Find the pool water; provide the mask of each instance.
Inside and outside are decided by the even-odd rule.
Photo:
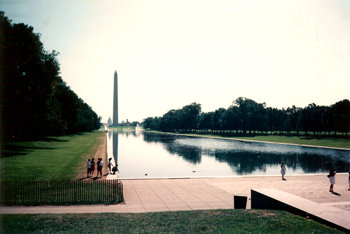
[[[120,178],[148,178],[152,177],[167,178],[198,177],[216,177],[246,175],[279,175],[281,170],[280,165],[282,161],[286,162],[287,174],[322,173],[328,172],[330,167],[335,167],[337,172],[347,172],[350,168],[350,151],[278,144],[261,143],[199,137],[194,137],[144,132],[118,132],[108,131],[108,137],[107,148],[109,157],[113,156],[119,167],[119,174]]]

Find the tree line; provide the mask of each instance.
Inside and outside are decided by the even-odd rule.
[[[338,132],[342,133],[346,135],[350,132],[350,104],[349,100],[345,99],[330,106],[319,106],[313,103],[304,108],[300,108],[295,106],[280,109],[276,108],[266,107],[266,103],[258,103],[248,98],[238,97],[228,109],[220,108],[212,112],[201,112],[201,105],[197,103],[193,103],[176,110],[172,109],[166,113],[161,117],[148,117],[142,123],[145,129],[150,129],[164,131],[215,130],[223,130],[221,131],[231,130],[231,134],[265,134],[269,132],[273,132],[281,134],[292,134],[296,135],[312,133],[314,135],[332,135]]]
[[[0,12],[0,49],[1,115],[1,131],[2,139],[6,141],[11,140],[25,140],[42,138],[48,136],[69,134],[97,129],[100,127],[100,117],[93,111],[91,107],[75,94],[65,83],[60,76],[60,68],[57,59],[57,51],[46,52],[40,39],[40,34],[34,33],[32,27],[22,23],[18,24],[12,23],[4,14],[4,12]]]

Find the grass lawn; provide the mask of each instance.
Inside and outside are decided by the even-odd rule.
[[[195,233],[200,232],[223,233],[340,233],[340,231],[301,217],[283,211],[253,210],[211,210],[209,211],[187,211],[150,213],[128,214],[113,214],[109,213],[93,214],[53,214],[23,215],[1,215],[2,223],[2,233],[105,233]]]
[[[304,145],[321,146],[333,147],[342,148],[350,148],[350,140],[345,138],[314,138],[310,137],[310,138],[294,136],[276,136],[272,135],[270,136],[266,136],[244,137],[238,137],[238,139],[243,139],[261,141],[273,142],[284,143],[300,144]]]
[[[93,156],[104,135],[103,131],[96,131],[89,133],[84,133],[67,136],[57,137],[51,137],[41,141],[8,143],[3,149],[2,156],[0,159],[1,170],[0,175],[2,179],[19,181],[24,180],[40,180],[63,179],[71,179],[80,173],[79,170],[81,164],[86,165],[87,154]],[[86,170],[84,166],[84,171]]]

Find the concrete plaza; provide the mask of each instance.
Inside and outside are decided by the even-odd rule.
[[[114,205],[89,205],[55,206],[7,206],[0,207],[0,213],[4,214],[17,213],[101,213],[105,212],[124,213],[154,212],[163,211],[194,210],[219,209],[232,209],[234,206],[233,195],[247,196],[250,199],[250,189],[267,188],[273,188],[281,190],[315,202],[330,205],[350,212],[350,191],[348,191],[348,174],[342,173],[336,175],[335,194],[329,192],[329,181],[325,174],[311,175],[294,175],[286,176],[286,181],[281,180],[280,176],[239,177],[221,178],[155,179],[139,179],[135,180],[129,179],[122,180],[124,187],[124,194],[125,202]],[[248,201],[247,208],[250,208],[250,200]]]

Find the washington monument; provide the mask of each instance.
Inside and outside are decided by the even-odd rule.
[[[117,126],[118,124],[118,76],[116,71],[115,70],[114,77],[114,91],[113,108],[113,126]]]

